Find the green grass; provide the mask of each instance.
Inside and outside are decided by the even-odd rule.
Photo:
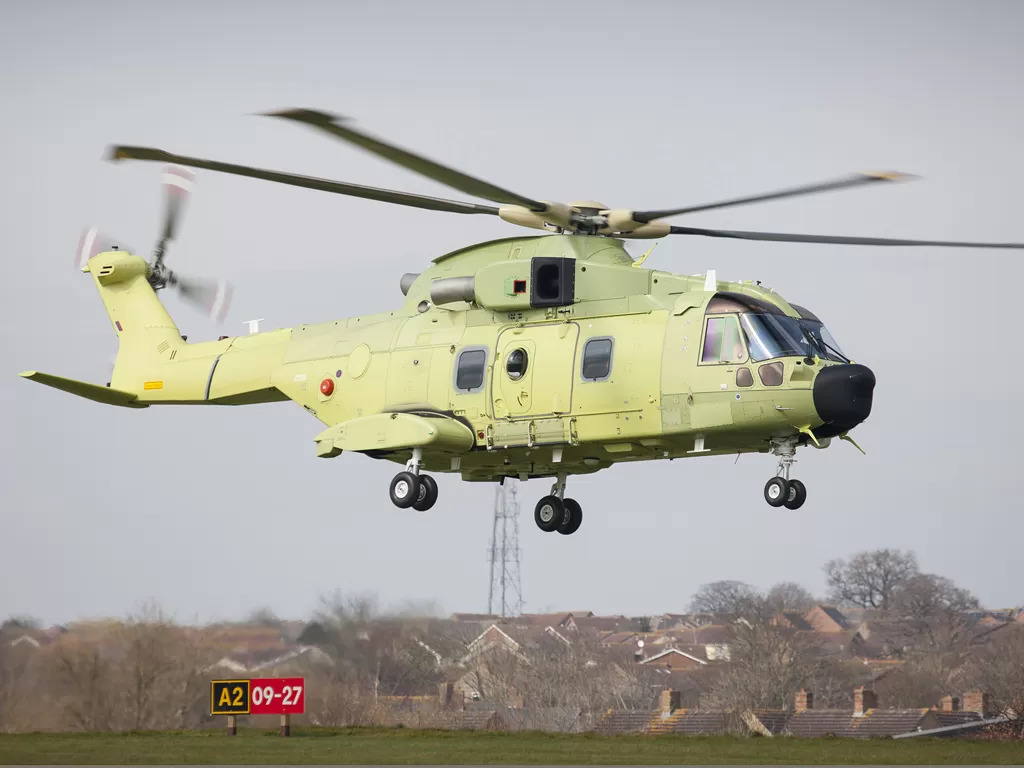
[[[1021,764],[1024,748],[1020,743],[970,742],[950,739],[876,740],[708,737],[525,733],[466,732],[368,728],[338,729],[293,728],[291,737],[280,737],[276,731],[241,730],[234,738],[223,731],[105,734],[95,733],[19,734],[0,735],[0,764],[529,764]]]

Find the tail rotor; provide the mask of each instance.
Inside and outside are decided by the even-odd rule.
[[[168,268],[165,263],[165,257],[178,232],[181,216],[193,188],[195,173],[181,166],[168,166],[162,178],[165,199],[163,225],[149,267],[148,281],[155,291],[170,287],[185,301],[200,310],[216,323],[222,323],[228,311],[233,291],[231,284],[223,280],[215,280],[182,275]],[[76,266],[82,270],[91,258],[105,250],[132,250],[95,228],[89,228],[82,234],[76,255]]]

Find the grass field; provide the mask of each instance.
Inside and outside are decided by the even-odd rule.
[[[1024,758],[1024,746],[1019,743],[970,742],[957,740],[870,740],[656,736],[605,736],[578,734],[465,732],[392,729],[293,729],[291,737],[280,737],[276,731],[240,730],[233,738],[223,731],[110,734],[28,734],[0,735],[0,764],[538,764],[1020,764]]]

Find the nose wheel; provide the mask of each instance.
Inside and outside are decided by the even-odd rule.
[[[404,471],[398,473],[391,482],[389,492],[392,503],[399,508],[412,508],[418,511],[426,511],[433,507],[438,497],[438,487],[434,478],[419,471],[422,454],[421,449],[416,448],[413,452],[413,456]]]
[[[799,479],[790,479],[790,469],[795,460],[795,454],[796,442],[795,438],[773,440],[771,453],[779,458],[779,462],[777,476],[770,479],[766,484],[764,490],[764,498],[771,507],[784,507],[791,510],[799,509],[806,500],[807,492],[806,487]]]
[[[549,495],[545,496],[539,500],[535,508],[535,523],[543,532],[552,532],[557,531],[563,535],[570,535],[576,532],[582,524],[582,507],[573,499],[564,497],[566,478],[564,474],[560,474]]]

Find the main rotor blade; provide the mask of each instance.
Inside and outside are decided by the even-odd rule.
[[[884,172],[882,173],[861,173],[825,182],[797,187],[756,195],[683,208],[634,212],[632,217],[636,222],[647,223],[659,219],[672,216],[785,198],[844,189],[879,182],[888,182],[914,179],[914,176],[897,172]]]
[[[901,246],[921,246],[1014,249],[1024,249],[1024,243],[997,243],[895,239],[775,233],[723,230],[676,226],[672,226],[668,234],[707,236],[712,237],[740,239],[758,241],[770,241],[804,243],[822,243],[856,245]]]
[[[260,169],[234,164],[176,155],[154,148],[127,146],[114,146],[109,149],[107,159],[115,162],[124,159],[164,162],[271,181],[284,184],[379,201],[437,211],[466,214],[483,214],[498,215],[498,209],[492,206],[448,200],[300,175]]]
[[[522,196],[387,143],[341,124],[344,118],[309,109],[289,109],[273,112],[262,113],[267,116],[283,118],[308,125],[342,139],[408,169],[467,194],[494,202],[525,207],[532,211],[543,212],[547,210],[547,204]]]

